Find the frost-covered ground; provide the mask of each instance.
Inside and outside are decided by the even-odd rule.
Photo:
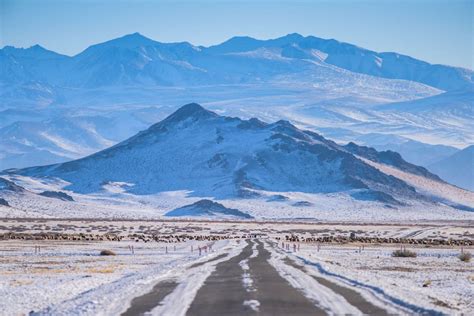
[[[448,314],[459,314],[470,315],[474,310],[474,262],[461,262],[458,257],[460,250],[443,248],[410,248],[417,253],[417,258],[394,258],[391,254],[398,247],[366,246],[360,253],[358,245],[337,246],[333,245],[321,245],[319,252],[316,244],[303,244],[297,252],[290,255],[297,262],[304,265],[309,274],[328,279],[339,284],[352,286],[374,302],[381,301],[398,302],[402,305],[407,306],[413,305],[444,312]],[[279,260],[284,252],[274,253],[274,264],[283,265]],[[296,282],[302,282],[301,279],[296,278]]]
[[[325,310],[330,310],[335,314],[348,312],[359,313],[362,307],[347,301],[352,296],[313,278],[319,277],[357,292],[369,303],[397,314],[410,314],[410,310],[422,308],[450,314],[470,314],[473,309],[472,302],[474,279],[474,264],[460,261],[457,257],[461,250],[459,246],[406,246],[417,253],[417,258],[392,258],[391,253],[400,245],[349,243],[345,244],[325,243],[319,245],[315,243],[290,243],[285,241],[287,236],[294,235],[301,239],[331,236],[348,236],[352,233],[359,237],[381,237],[474,240],[473,221],[448,221],[398,224],[320,223],[277,221],[227,221],[147,220],[41,219],[1,219],[0,234],[11,232],[27,234],[49,233],[68,234],[116,234],[123,237],[121,242],[104,241],[0,240],[0,315],[24,314],[32,310],[41,314],[117,315],[128,309],[136,298],[148,294],[159,282],[171,282],[174,286],[167,296],[152,302],[152,315],[183,315],[193,303],[205,282],[216,270],[218,264],[232,259],[243,291],[251,296],[245,306],[253,309],[264,308],[268,302],[259,299],[263,284],[256,263],[265,264],[264,254],[255,242],[245,255],[236,261],[232,258],[241,254],[250,235],[257,235],[271,254],[269,262],[288,283]],[[190,239],[212,236],[222,239],[214,243],[212,251],[199,256],[198,247],[208,246],[211,242],[191,240],[179,243],[139,242],[132,234],[166,236],[187,235]],[[113,250],[117,256],[98,256],[103,249]],[[287,256],[304,268],[293,267],[287,260]],[[464,251],[474,252],[473,247],[464,247]],[[282,241],[290,247],[282,250]],[[40,251],[35,253],[35,246],[40,246]]]
[[[183,315],[212,288],[214,283],[205,283],[212,275],[215,280],[218,264],[234,260],[232,282],[239,284],[246,295],[262,298],[247,300],[240,303],[254,310],[269,308],[267,299],[274,294],[260,292],[268,287],[259,265],[271,265],[288,284],[330,315],[350,314],[359,316],[367,305],[400,315],[419,314],[425,312],[461,315],[470,315],[474,309],[472,304],[474,277],[474,262],[460,262],[457,256],[461,249],[435,247],[429,248],[411,247],[417,254],[417,258],[395,258],[390,255],[399,246],[365,245],[363,249],[356,243],[343,245],[299,243],[288,243],[290,250],[282,249],[282,241],[273,239],[278,233],[258,240],[251,241],[251,247],[244,256],[244,249],[248,241],[233,239],[214,242],[212,249],[199,255],[197,247],[209,245],[207,241],[191,241],[184,243],[138,243],[127,240],[119,242],[101,242],[79,241],[74,242],[9,240],[0,242],[1,251],[0,262],[0,315],[26,314],[33,310],[35,315],[118,315],[137,305],[136,299],[146,297],[158,285],[173,285],[169,293],[152,301],[149,311],[151,315]],[[217,228],[242,234],[249,233],[247,225],[216,223]],[[206,228],[214,223],[181,223],[182,230],[206,232]],[[371,226],[367,233],[390,231],[394,236],[407,227],[384,227]],[[284,224],[279,233],[284,233],[286,228],[311,231],[306,225]],[[113,250],[117,256],[98,256],[101,249]],[[271,224],[263,224],[251,231],[267,232]],[[227,301],[226,297],[215,296],[216,306]],[[268,262],[259,244],[271,253]],[[89,224],[84,221],[76,226],[86,230]],[[123,221],[112,224],[128,228]],[[35,246],[40,246],[40,251],[35,253]],[[446,227],[437,227],[446,233]],[[339,227],[331,232],[340,232]],[[357,299],[359,294],[364,302]],[[134,246],[134,254],[129,247]],[[150,304],[146,299],[142,304]]]
[[[204,252],[199,256],[198,248],[211,243],[192,241],[177,244],[120,242],[66,242],[2,241],[0,245],[1,252],[0,261],[0,315],[26,314],[32,311],[56,314],[61,313],[69,313],[94,315],[99,311],[103,314],[115,314],[128,306],[132,298],[146,292],[160,279],[178,274],[186,267],[194,263],[208,260],[229,249],[230,241],[220,241],[213,244],[212,251]],[[104,249],[113,250],[117,256],[99,256],[99,252]],[[35,246],[40,246],[40,252],[35,254]],[[129,246],[134,246],[134,254],[130,250]],[[205,277],[207,271],[205,267],[202,271]],[[181,299],[185,300],[186,290]]]

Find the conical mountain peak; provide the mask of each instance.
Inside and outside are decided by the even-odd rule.
[[[168,122],[175,121],[181,121],[193,117],[191,118],[197,119],[213,117],[219,116],[213,112],[207,110],[197,103],[190,103],[181,107],[164,120]]]

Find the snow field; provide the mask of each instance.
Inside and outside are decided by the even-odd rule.
[[[291,254],[301,262],[305,264],[310,274],[326,278],[341,285],[352,286],[371,302],[376,305],[385,302],[398,308],[398,312],[410,312],[411,305],[450,314],[468,314],[473,311],[474,283],[474,262],[462,262],[457,258],[461,249],[407,247],[417,253],[417,258],[395,258],[391,256],[392,251],[400,248],[395,247],[367,246],[359,253],[358,246],[321,245],[319,252],[316,245],[308,245],[302,244],[299,252]],[[464,251],[473,251],[473,249],[468,249]]]
[[[166,278],[180,272],[192,262],[207,260],[223,251],[224,247],[229,247],[229,241],[217,241],[213,247],[214,252],[205,253],[199,258],[197,247],[209,243],[193,241],[177,244],[175,252],[173,244],[120,242],[87,242],[73,243],[69,242],[13,241],[3,241],[1,245],[0,268],[0,294],[2,298],[0,305],[1,314],[9,315],[34,311],[39,315],[48,314],[63,315],[67,314],[96,315],[99,311],[103,314],[116,314],[122,312],[132,298],[146,292],[161,279]],[[115,252],[117,256],[99,256],[99,251],[107,248]],[[40,245],[40,253],[35,254],[35,245]],[[129,246],[133,246],[134,254],[132,254]],[[168,254],[164,249],[168,245]],[[194,252],[190,252],[193,245]]]

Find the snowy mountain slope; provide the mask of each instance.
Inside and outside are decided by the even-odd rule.
[[[474,79],[472,70],[439,65],[434,65],[403,55],[395,53],[379,53],[358,47],[354,45],[331,39],[323,39],[312,36],[304,37],[296,33],[272,40],[258,40],[248,37],[235,37],[219,45],[209,47],[208,51],[214,54],[226,54],[253,51],[262,48],[280,48],[282,56],[298,59],[306,59],[324,62],[351,71],[384,78],[409,80],[426,84],[444,90],[450,90],[464,88],[472,86]]]
[[[99,150],[105,146],[109,146],[114,143],[98,134],[93,125],[83,122],[79,119],[70,119],[63,118],[55,120],[48,120],[40,122],[16,122],[6,127],[0,129],[0,151],[9,155],[0,160],[0,169],[5,169],[10,167],[31,166],[31,164],[48,164],[51,159],[63,161],[81,157]]]
[[[30,82],[34,81],[53,84],[66,73],[70,57],[50,51],[38,45],[36,45],[26,49],[9,46],[0,49],[0,83],[5,84],[10,84]]]
[[[421,99],[411,101],[387,104],[388,105],[382,105],[377,108],[387,111],[401,111],[409,113],[422,113],[434,115],[444,114],[445,115],[451,114],[456,115],[464,114],[467,118],[471,118],[474,114],[474,107],[472,102],[474,95],[474,88],[460,90],[450,91]]]
[[[418,175],[412,174],[388,165],[378,163],[367,159],[362,158],[369,164],[381,171],[403,181],[412,186],[419,192],[430,196],[435,201],[452,206],[458,209],[467,211],[474,212],[474,193],[446,183],[437,181]]]
[[[388,133],[431,145],[447,145],[462,148],[472,143],[474,134],[473,117],[469,101],[472,95],[468,87],[472,82],[472,71],[442,66],[430,65],[407,57],[378,54],[349,44],[292,34],[277,39],[264,41],[248,38],[234,38],[217,46],[197,47],[187,43],[160,43],[136,33],[90,47],[74,57],[60,55],[37,46],[26,49],[7,47],[0,50],[0,128],[14,129],[16,134],[0,135],[0,169],[61,162],[69,158],[79,158],[130,137],[152,122],[163,118],[182,104],[197,101],[220,113],[246,118],[255,117],[268,121],[286,119],[293,121],[297,126],[319,132],[338,141],[353,141],[352,133],[359,136],[369,133]],[[71,132],[50,125],[54,123],[79,118],[82,123],[72,125],[84,141],[69,139]],[[38,140],[39,135],[51,134],[51,129],[55,130],[54,137],[78,146],[75,153],[44,140]],[[406,111],[412,105],[423,104],[429,96],[428,106],[434,102],[444,105],[432,110]],[[86,125],[95,129],[93,138]],[[345,132],[347,137],[343,137],[337,132]],[[440,95],[445,88],[451,91]],[[392,108],[389,103],[401,104]],[[116,113],[123,118],[117,121]],[[113,123],[122,128],[113,128]]]
[[[285,120],[269,124],[255,119],[245,120],[217,115],[196,104],[188,104],[161,121],[131,138],[105,150],[82,159],[60,164],[9,171],[3,174],[5,184],[20,187],[22,192],[16,192],[0,187],[0,197],[9,203],[9,214],[20,216],[157,218],[175,210],[183,211],[188,217],[190,210],[204,216],[229,217],[227,210],[244,210],[251,216],[258,218],[310,218],[338,220],[394,220],[471,218],[471,212],[461,212],[474,207],[469,192],[449,185],[419,167],[408,164],[394,153],[379,153],[370,149],[353,145],[343,147],[313,132],[298,129]],[[220,203],[218,210],[209,214],[209,207],[195,207],[202,199]]]
[[[39,152],[44,152],[45,157],[44,164],[65,161],[57,155],[57,148],[42,145],[35,148],[38,134],[50,134],[54,128],[56,137],[68,140],[68,132],[51,126],[59,122],[73,122],[72,126],[78,129],[77,135],[89,135],[86,126],[93,126],[98,137],[114,142],[121,141],[143,129],[152,122],[163,118],[181,104],[188,102],[193,99],[200,100],[220,113],[248,117],[257,117],[267,120],[276,120],[281,118],[294,119],[293,112],[306,105],[301,101],[329,100],[345,96],[347,102],[353,101],[354,106],[360,107],[365,105],[380,104],[381,100],[399,101],[432,94],[433,90],[425,87],[421,89],[402,83],[398,84],[386,79],[369,78],[338,81],[338,76],[319,83],[316,89],[312,85],[290,84],[261,84],[225,86],[220,85],[203,87],[171,88],[151,88],[95,89],[86,93],[81,89],[60,90],[62,100],[67,100],[68,104],[44,99],[45,103],[35,106],[29,106],[26,100],[15,94],[8,98],[4,97],[6,109],[0,113],[0,127],[16,130],[14,135],[1,137],[0,145],[5,158],[0,158],[0,169],[36,165],[44,161],[35,162]],[[86,145],[94,151],[108,147],[93,139]],[[323,126],[319,121],[304,127],[311,129],[316,125]],[[348,86],[337,90],[333,88],[342,82]],[[66,153],[68,158],[79,158],[75,153]],[[34,126],[37,134],[30,133]],[[24,143],[34,144],[25,148]],[[17,128],[18,124],[26,128]],[[7,100],[14,100],[13,105]],[[84,155],[93,152],[88,150]],[[332,121],[326,125],[334,125]]]
[[[125,192],[136,195],[147,195],[170,191],[190,191],[191,196],[211,196],[218,199],[239,198],[257,198],[263,195],[258,191],[322,193],[352,192],[355,199],[369,199],[391,204],[399,205],[411,200],[425,200],[412,187],[404,182],[380,172],[352,154],[363,155],[375,161],[394,166],[409,173],[413,173],[442,184],[441,180],[424,169],[407,163],[396,153],[379,153],[372,149],[350,145],[343,147],[313,132],[300,130],[287,121],[280,121],[270,124],[255,119],[245,120],[217,115],[193,103],[182,107],[162,121],[139,133],[133,137],[110,148],[82,159],[55,165],[17,170],[11,173],[35,177],[58,178],[69,183],[64,189],[83,194],[96,194],[104,191],[104,187],[110,183],[121,183]]]
[[[51,164],[51,161],[62,162],[86,156],[114,144],[141,129],[145,128],[148,124],[135,115],[131,115],[129,111],[111,113],[65,113],[52,119],[38,117],[38,121],[19,120],[0,129],[0,169],[27,167],[33,165],[40,165]],[[122,127],[117,130],[117,126]]]
[[[18,192],[20,193],[25,191],[25,189],[11,181],[7,180],[6,178],[0,177],[0,190],[5,191]]]
[[[344,148],[355,155],[359,157],[359,156],[375,162],[391,166],[409,173],[421,176],[438,182],[443,182],[437,175],[431,173],[423,167],[418,166],[411,164],[407,162],[402,158],[400,154],[392,151],[383,151],[379,152],[372,148],[364,146],[359,146],[352,142],[344,146]]]
[[[322,128],[326,128],[333,138],[335,136],[331,129],[335,129],[334,123],[338,123],[336,129],[345,130],[358,134],[392,134],[427,144],[452,146],[462,148],[474,141],[474,116],[473,105],[474,93],[470,90],[448,92],[433,96],[400,102],[385,103],[381,105],[373,105],[362,108],[341,103],[335,103],[331,100],[295,109],[291,114],[293,120]]]
[[[2,185],[2,181],[10,184],[14,183],[4,178],[0,178],[0,196],[9,203],[10,207],[3,209],[0,206],[0,212],[3,217],[68,217],[90,217],[105,218],[110,216],[125,217],[128,215],[132,218],[151,217],[152,214],[162,214],[164,210],[160,212],[160,207],[156,205],[150,206],[142,200],[138,202],[128,196],[120,201],[116,198],[103,196],[99,197],[91,196],[80,196],[71,192],[67,192],[66,194],[73,197],[74,201],[65,200],[42,196],[41,193],[49,191],[60,192],[64,193],[59,184],[53,181],[47,181],[41,182],[36,179],[15,177],[14,182],[22,185],[16,185],[17,190],[13,190],[6,188]],[[130,215],[130,209],[134,212]]]
[[[473,72],[466,69],[431,64],[395,53],[378,53],[361,48],[351,44],[309,36],[305,37],[298,34],[292,34],[271,40],[258,40],[246,37],[236,37],[216,46],[207,47],[196,47],[186,42],[180,43],[162,43],[146,38],[138,33],[134,33],[90,47],[78,55],[71,57],[63,56],[46,50],[38,45],[27,49],[18,49],[11,47],[6,47],[0,50],[1,80],[10,83],[33,80],[56,85],[80,87],[96,87],[106,85],[157,84],[171,86],[234,83],[268,80],[277,75],[293,73],[301,73],[308,70],[315,71],[323,71],[331,66],[357,73],[361,73],[383,78],[408,80],[421,83],[444,90],[462,89],[473,85]]]
[[[422,142],[433,143],[433,139],[436,139],[436,135],[450,132],[453,136],[453,140],[457,140],[456,147],[461,147],[465,144],[473,144],[474,138],[472,131],[474,131],[474,89],[455,91],[448,92],[434,96],[421,99],[397,103],[382,105],[377,107],[377,114],[389,121],[402,123],[408,121],[414,126],[419,127],[412,131],[411,137]],[[432,133],[423,132],[427,130],[432,130]],[[467,134],[462,131],[470,131]],[[427,137],[428,134],[432,135]]]
[[[474,145],[472,145],[442,160],[427,166],[428,169],[437,174],[443,179],[461,188],[467,189],[474,192]]]
[[[373,78],[355,79],[351,83],[334,78],[334,82],[319,83],[318,87],[296,84],[274,84],[196,87],[179,89],[173,88],[155,88],[143,89],[131,88],[115,90],[102,89],[89,92],[85,94],[76,89],[61,93],[71,105],[54,105],[44,108],[33,107],[28,110],[15,105],[0,113],[0,127],[12,127],[19,122],[32,122],[32,126],[38,127],[37,134],[48,133],[51,122],[69,121],[80,116],[81,126],[94,126],[98,137],[114,142],[121,141],[143,129],[152,122],[163,118],[178,106],[193,99],[202,100],[205,105],[223,114],[245,117],[256,117],[269,121],[283,118],[293,121],[298,126],[315,131],[341,142],[353,141],[361,135],[369,133],[403,135],[406,139],[431,144],[444,144],[465,147],[474,134],[470,124],[461,125],[465,118],[457,125],[446,125],[444,115],[429,116],[423,113],[406,115],[402,113],[376,110],[370,108],[381,103],[400,101],[422,96],[421,90],[390,84],[390,80]],[[4,146],[5,162],[0,161],[0,169],[35,165],[35,158],[39,149],[32,147],[20,151],[16,149],[11,151]],[[35,136],[22,129],[17,129],[15,140],[25,139],[28,143],[36,144]],[[91,142],[88,147],[100,150],[107,147],[96,142]],[[25,164],[14,164],[19,151],[24,158]],[[68,139],[67,133],[56,128],[58,138]],[[42,146],[42,150],[48,151],[51,157],[55,157],[54,150]],[[52,159],[44,163],[55,163],[65,161]],[[348,136],[341,135],[338,131],[344,131]],[[424,95],[431,95],[428,89]],[[99,122],[95,116],[103,118]],[[115,119],[117,115],[121,116],[120,120]],[[89,132],[84,130],[80,134]],[[79,157],[68,155],[72,158]]]

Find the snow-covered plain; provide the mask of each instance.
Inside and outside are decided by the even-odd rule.
[[[359,253],[359,245],[343,246],[326,245],[320,246],[319,252],[316,244],[305,244],[300,247],[300,251],[290,254],[290,257],[295,258],[296,262],[303,265],[309,274],[322,277],[345,286],[350,285],[361,292],[367,298],[377,304],[384,301],[390,302],[396,308],[394,313],[418,313],[411,307],[420,306],[433,311],[439,311],[446,314],[469,315],[474,309],[473,301],[474,293],[474,262],[461,262],[458,258],[460,249],[424,248],[410,248],[417,253],[417,258],[394,258],[391,254],[398,247],[365,246]],[[303,282],[298,272],[293,272],[296,283],[305,284],[308,292],[317,289]],[[274,254],[274,265],[283,266],[278,260],[285,251],[281,250]]]
[[[214,243],[212,252],[202,251],[201,257],[197,249],[210,243],[195,241],[175,244],[175,251],[173,244],[153,243],[149,244],[129,242],[83,242],[79,243],[65,242],[27,242],[1,241],[0,274],[1,281],[0,290],[1,299],[0,304],[1,315],[26,314],[34,310],[35,315],[46,314],[73,314],[88,315],[112,315],[123,312],[129,305],[132,298],[148,292],[161,279],[175,276],[187,279],[180,273],[187,267],[197,262],[203,262],[217,256],[221,253],[239,250],[239,246],[227,241],[221,241]],[[187,289],[179,295],[181,301],[178,305],[186,309],[184,302],[188,297],[192,300],[192,292]],[[113,250],[117,256],[99,256],[99,252],[104,249]],[[213,269],[209,266],[204,265],[202,270],[204,279]],[[192,286],[199,288],[195,275],[193,280],[185,280]],[[40,246],[40,253],[35,253],[35,246]],[[130,250],[129,246],[134,246],[134,254]],[[168,308],[177,305],[171,304]],[[193,245],[194,251],[190,252]],[[169,247],[167,253],[165,247]]]
[[[24,314],[34,311],[33,315],[115,315],[125,312],[133,303],[133,299],[149,293],[156,284],[163,281],[176,283],[176,287],[151,310],[150,315],[184,315],[207,278],[215,271],[216,265],[239,255],[246,243],[242,240],[231,239],[215,242],[211,249],[199,256],[197,247],[211,244],[203,241],[190,241],[183,243],[137,243],[127,239],[119,242],[14,241],[1,241],[0,276],[2,280],[0,287],[2,315]],[[399,315],[408,315],[425,312],[451,314],[471,314],[472,308],[474,262],[462,262],[457,258],[461,249],[450,247],[411,247],[417,254],[417,258],[395,258],[390,255],[398,246],[347,244],[343,245],[329,244],[301,243],[293,250],[293,242],[287,251],[281,247],[281,240],[275,240],[291,230],[310,233],[323,226],[303,224],[276,224],[266,223],[252,226],[247,223],[226,223],[185,222],[179,223],[163,223],[161,227],[174,227],[174,232],[183,231],[200,234],[212,234],[207,228],[222,232],[225,226],[227,233],[238,235],[253,233],[268,233],[270,228],[276,231],[262,239],[266,249],[272,253],[269,262],[288,283],[300,291],[318,306],[332,315],[344,314],[361,315],[361,311],[338,290],[317,281],[313,277],[322,278],[330,282],[357,292],[367,301],[374,305]],[[259,252],[255,246],[247,259],[240,261],[242,286],[251,293],[257,290],[253,285],[254,271],[248,266],[248,261],[258,256]],[[381,229],[376,226],[366,225],[358,227],[373,235],[385,231],[394,236],[404,231],[403,235],[413,234],[419,227],[406,230],[404,226],[388,225]],[[157,225],[153,222],[101,222],[104,224],[137,231],[143,225]],[[100,222],[83,221],[75,223],[79,229],[88,230]],[[458,226],[454,230],[441,226],[430,226],[431,234],[437,230],[442,234],[464,228]],[[105,249],[113,250],[117,256],[98,256],[99,251]],[[341,232],[342,226],[327,225],[325,232]],[[60,227],[65,231],[71,232],[73,222],[63,222]],[[23,221],[20,225],[38,227],[46,223]],[[251,308],[258,309],[260,301],[245,301]],[[35,253],[35,246],[40,246],[40,251]],[[54,228],[55,222],[46,224]],[[288,258],[297,265],[289,264]],[[129,247],[134,246],[134,254]],[[465,247],[464,251],[473,251]]]

